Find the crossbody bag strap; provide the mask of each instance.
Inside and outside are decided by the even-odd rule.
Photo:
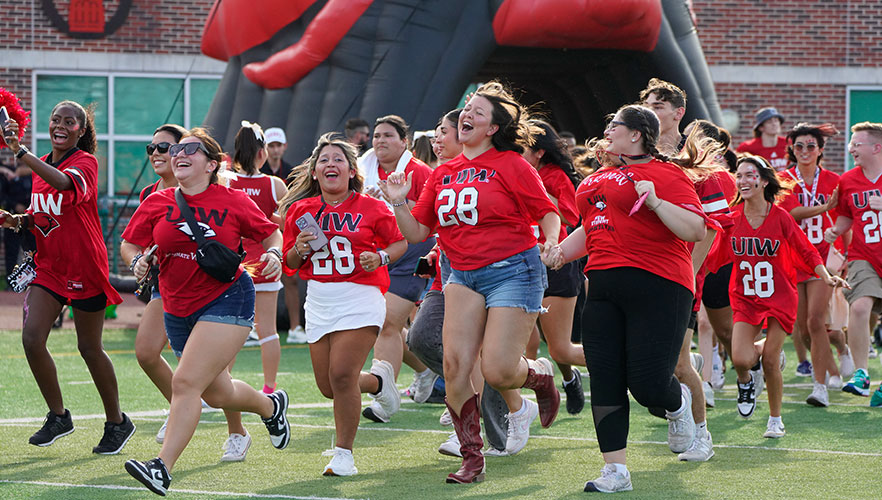
[[[180,212],[185,219],[199,247],[202,247],[206,241],[203,230],[196,221],[192,209],[187,205],[180,187],[175,187],[175,199]]]

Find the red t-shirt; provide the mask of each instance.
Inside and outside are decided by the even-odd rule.
[[[821,205],[825,203],[839,184],[840,175],[819,167],[815,179],[809,184],[799,181],[797,167],[793,167],[781,175],[785,180],[798,182],[791,192],[778,204],[789,213],[795,208],[801,206],[805,207]],[[829,249],[829,245],[824,239],[824,231],[830,227],[837,216],[836,210],[834,209],[826,213],[803,219],[799,222],[799,226],[806,235],[810,243],[814,245],[822,259],[826,259]],[[797,284],[810,279],[812,275],[798,270],[797,275]],[[814,188],[814,202],[812,192]]]
[[[277,204],[277,195],[272,177],[262,174],[252,176],[237,174],[230,180],[229,187],[245,192],[255,203],[268,220],[276,210]],[[255,283],[271,283],[277,281],[268,279],[261,274],[266,264],[259,260],[264,252],[261,242],[245,238],[243,242],[243,248],[246,253],[245,265]]]
[[[142,189],[139,196],[139,203],[143,203],[147,196],[157,191],[161,180],[159,180],[154,183],[149,185]]]
[[[559,242],[564,240],[568,234],[566,229],[568,225],[563,222],[563,218],[569,221],[569,226],[574,226],[578,224],[578,212],[575,201],[575,187],[570,179],[560,166],[552,164],[548,164],[541,167],[538,172],[544,186],[549,195],[555,197],[558,201],[559,214],[561,215],[561,226],[558,239]],[[545,236],[541,232],[537,225],[538,235],[538,240],[541,244],[545,242]]]
[[[734,178],[726,171],[718,171],[694,186],[701,202],[702,211],[710,218],[718,222],[721,226],[725,227],[731,224],[729,204],[729,196],[734,197]],[[700,308],[704,282],[706,275],[705,267],[702,265],[696,274],[695,281],[695,289],[693,311],[697,312]],[[689,248],[694,249],[694,243],[688,243]],[[714,238],[720,238],[719,232]]]
[[[518,154],[512,151],[500,152],[492,148],[471,160],[461,154],[432,171],[412,212],[417,221],[433,230],[436,228],[453,268],[464,271],[478,269],[526,250],[538,244],[530,225],[550,212],[558,213],[549,199],[537,171]]]
[[[787,139],[784,137],[779,137],[776,145],[769,148],[763,146],[761,136],[741,143],[736,150],[739,153],[748,153],[763,157],[768,160],[771,166],[778,172],[786,170],[788,164],[787,147]]]
[[[640,268],[686,287],[690,292],[694,293],[694,281],[690,245],[675,236],[646,205],[629,217],[629,213],[638,197],[632,181],[649,180],[653,182],[659,197],[700,215],[707,220],[701,209],[701,204],[692,182],[678,166],[656,160],[632,165],[625,168],[605,167],[588,176],[577,189],[576,201],[586,235],[586,247],[589,258],[585,271],[625,267]]]
[[[37,175],[33,176],[31,203],[27,211],[33,218],[32,231],[35,235],[37,252],[34,258],[36,266],[37,276],[33,282],[69,299],[87,299],[104,293],[107,297],[107,304],[119,304],[123,300],[109,282],[109,269],[107,253],[97,207],[98,173],[98,163],[94,156],[74,147],[55,167],[69,177],[73,185],[72,190],[58,191]],[[42,160],[49,164],[50,155],[45,155]]]
[[[849,248],[848,261],[861,260],[866,260],[872,265],[877,274],[882,275],[882,239],[880,235],[882,219],[882,211],[875,211],[869,208],[868,199],[870,195],[882,196],[882,175],[874,182],[868,180],[862,168],[858,167],[844,173],[840,178],[839,185],[839,199],[837,209],[838,214],[853,219],[853,237]]]
[[[730,279],[729,294],[735,322],[739,321],[757,326],[770,316],[776,318],[786,332],[792,332],[797,310],[796,269],[809,273],[814,273],[814,268],[822,263],[821,257],[786,210],[773,204],[763,223],[756,229],[750,226],[744,214],[744,204],[733,207],[734,225],[727,232],[729,247],[733,255],[733,267]]]
[[[432,170],[429,166],[417,158],[413,156],[405,167],[404,172],[406,176],[413,172],[412,183],[411,189],[406,198],[415,202],[418,200],[421,191],[424,184],[431,174]],[[378,176],[380,180],[386,180],[390,174],[385,171],[381,166],[378,166]]]
[[[159,284],[164,310],[176,316],[188,316],[221,295],[231,284],[218,281],[201,270],[195,259],[197,246],[189,227],[179,210],[175,198],[175,189],[165,189],[147,197],[134,214],[123,234],[123,239],[144,248],[154,242],[159,246],[157,253],[160,267]],[[244,192],[212,183],[204,192],[191,196],[185,195],[186,202],[193,212],[196,220],[203,228],[207,225],[206,239],[214,239],[232,250],[237,251],[241,237],[262,241],[279,227],[268,220],[255,204]],[[236,278],[243,272],[241,265]]]
[[[390,281],[386,265],[372,272],[365,271],[360,265],[359,258],[362,252],[376,252],[404,239],[399,230],[394,216],[384,202],[360,193],[354,193],[337,206],[326,205],[319,196],[295,201],[287,211],[284,235],[283,254],[287,255],[294,245],[300,230],[295,222],[299,217],[308,212],[314,215],[321,209],[322,213],[317,221],[329,240],[328,244],[307,257],[295,271],[285,266],[287,274],[298,272],[302,279],[324,282],[349,282],[379,287],[383,294],[388,290]]]

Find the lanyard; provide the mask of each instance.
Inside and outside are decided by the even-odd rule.
[[[814,176],[812,189],[809,193],[804,180],[798,167],[795,168],[796,174],[798,181],[802,188],[804,192],[810,195],[809,199],[802,205],[806,207],[813,206],[816,204],[816,197],[819,179],[822,170],[818,167]]]

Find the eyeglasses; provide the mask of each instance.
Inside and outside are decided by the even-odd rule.
[[[169,147],[169,152],[170,156],[174,157],[178,156],[183,151],[188,157],[200,150],[208,157],[210,157],[210,153],[201,142],[189,142],[191,143],[179,144],[174,144]]]
[[[798,151],[802,151],[804,150],[810,152],[815,151],[818,147],[818,145],[813,143],[804,144],[799,142],[794,144],[794,149]]]
[[[157,150],[160,154],[164,154],[168,152],[171,145],[171,143],[167,142],[162,142],[158,143],[151,143],[146,146],[146,151],[148,155],[152,155]]]

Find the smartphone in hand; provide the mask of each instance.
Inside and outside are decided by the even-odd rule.
[[[10,118],[5,106],[0,106],[0,131],[4,135],[6,135],[6,127],[8,122]]]
[[[427,257],[420,257],[418,260],[413,273],[416,276],[423,276],[428,275],[434,277],[436,274],[436,266],[429,264]]]
[[[302,231],[307,231],[317,237],[316,239],[307,241],[313,251],[317,251],[326,245],[329,241],[312,214],[307,212],[296,220],[295,222],[298,228]]]

